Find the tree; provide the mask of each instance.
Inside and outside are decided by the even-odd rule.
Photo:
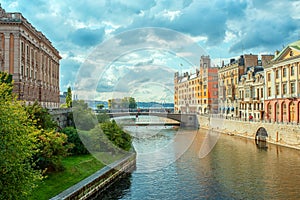
[[[101,110],[105,107],[104,106],[103,104],[97,104],[97,109]]]
[[[115,108],[116,108],[129,109],[127,108],[133,109],[137,108],[137,104],[134,98],[132,97],[125,97],[122,99],[109,99],[108,102],[108,106],[110,109]]]
[[[25,108],[29,115],[30,119],[34,120],[36,122],[35,124],[38,129],[47,129],[47,130],[51,129],[56,129],[58,126],[58,124],[54,121],[53,120],[47,109],[42,107],[38,102],[36,102],[32,105],[25,106]]]
[[[68,137],[68,143],[74,144],[73,148],[69,150],[74,155],[78,155],[87,154],[89,153],[87,149],[85,147],[81,140],[77,131],[74,127],[67,127],[63,129],[62,128],[62,133],[66,134]]]
[[[0,74],[0,147],[0,199],[25,199],[29,195],[37,180],[41,180],[41,172],[33,168],[32,156],[36,153],[36,142],[35,135],[39,133],[39,132],[34,125],[34,121],[28,117],[26,110],[16,98],[11,95],[12,89],[12,81],[9,81],[9,75],[2,72]]]
[[[39,133],[35,135],[37,148],[39,150],[34,154],[33,158],[36,164],[35,168],[45,171],[57,171],[62,170],[62,166],[61,162],[62,158],[68,155],[69,149],[73,147],[73,144],[69,143],[65,134],[56,132],[57,127],[58,127],[57,123],[53,121],[51,116],[46,108],[44,108],[36,102],[33,105],[25,106],[25,110],[27,111],[29,118],[33,121],[36,128],[40,130]]]
[[[36,168],[45,171],[43,172],[56,171],[61,171],[63,170],[62,163],[62,158],[67,156],[70,149],[72,149],[74,145],[70,143],[68,143],[68,138],[66,134],[57,132],[53,130],[42,130],[37,134],[36,135],[36,141],[38,150],[34,156],[34,160],[36,164]]]
[[[86,103],[82,100],[77,100],[73,102],[73,117],[74,123],[77,129],[84,130],[89,130],[95,127],[95,126],[98,122],[91,108],[89,108],[87,103]]]
[[[66,102],[67,107],[70,108],[72,107],[72,94],[71,87],[68,87],[67,91]]]
[[[135,98],[131,97],[130,96],[128,100],[129,104],[129,108],[134,109],[138,108],[137,107],[137,104],[135,100]]]
[[[103,132],[113,144],[126,151],[129,151],[131,147],[132,138],[131,135],[123,131],[117,124],[114,120],[112,121],[105,122],[101,124],[100,125],[100,126],[103,131]]]

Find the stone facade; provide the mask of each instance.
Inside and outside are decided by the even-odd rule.
[[[282,123],[282,122],[295,123],[300,123],[300,60],[300,40],[287,45],[282,51],[277,53],[277,54],[270,64],[265,67],[265,87],[266,91],[265,106],[265,119],[274,122],[274,121]]]
[[[256,66],[252,67],[249,67],[244,75],[241,76],[238,86],[238,91],[239,95],[238,100],[239,108],[239,112],[238,117],[246,120],[250,118],[255,121],[264,119],[263,118],[264,110],[264,75],[263,69],[264,70],[262,66]]]
[[[9,74],[13,75],[14,85],[13,92],[17,95],[20,100],[25,100],[27,104],[30,104],[37,100],[44,107],[52,108],[59,107],[59,61],[61,58],[58,51],[53,46],[49,40],[44,36],[42,32],[38,31],[23,17],[21,13],[8,13],[0,7],[0,71],[8,72]]]
[[[259,122],[240,121],[236,120],[232,120],[221,118],[210,118],[203,116],[198,116],[198,120],[200,125],[200,127],[213,130],[218,131],[222,133],[244,137],[255,140],[257,132],[261,128],[265,128],[267,135],[266,141],[273,144],[280,145],[297,149],[300,149],[300,139],[299,135],[300,131],[300,127],[297,125],[289,124],[267,123],[261,121]]]

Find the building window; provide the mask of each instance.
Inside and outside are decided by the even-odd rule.
[[[271,104],[268,104],[268,116],[271,117],[272,113],[272,109]]]
[[[291,86],[291,94],[294,94],[295,92],[295,83],[291,83],[290,88]]]
[[[290,56],[293,56],[293,51],[290,51]]]
[[[21,66],[21,73],[22,77],[24,74],[24,68],[25,67]]]
[[[279,85],[277,85],[275,86],[276,94],[277,95],[279,95]]]
[[[290,71],[292,77],[293,75],[294,77],[295,71],[295,70],[294,66],[291,66],[291,73]]]
[[[263,98],[264,97],[263,92],[263,87],[261,90],[261,97]]]
[[[271,87],[268,87],[268,97],[272,96],[271,95]]]
[[[286,77],[287,73],[287,69],[285,68],[283,68],[283,77]]]
[[[267,76],[267,80],[270,81],[271,81],[271,73],[268,73]]]
[[[285,116],[287,112],[287,107],[285,103],[283,103],[283,115]]]
[[[287,85],[285,84],[281,85],[283,86],[282,92],[284,95],[287,94]]]
[[[279,70],[276,70],[276,79],[280,78],[279,77]]]

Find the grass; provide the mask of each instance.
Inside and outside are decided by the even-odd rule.
[[[35,188],[30,199],[39,200],[47,200],[52,197],[56,195],[75,184],[104,167],[105,165],[96,159],[91,155],[83,155],[79,156],[72,156],[64,158],[62,162],[65,170],[61,172],[57,172],[48,174],[46,178],[42,180],[37,188]]]

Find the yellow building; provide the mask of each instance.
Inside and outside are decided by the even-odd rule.
[[[265,86],[266,90],[265,107],[265,119],[270,121],[299,123],[300,121],[299,117],[300,101],[300,46],[300,40],[290,44],[284,48],[281,52],[276,52],[275,58],[271,62],[270,64],[265,67]]]
[[[258,66],[258,56],[250,54],[241,55],[238,59],[230,59],[230,63],[226,65],[222,64],[221,69],[220,67],[218,72],[219,80],[219,112],[224,116],[229,117],[238,117],[239,115],[238,109],[239,109],[238,85],[240,77],[246,72],[247,67],[254,66]]]

